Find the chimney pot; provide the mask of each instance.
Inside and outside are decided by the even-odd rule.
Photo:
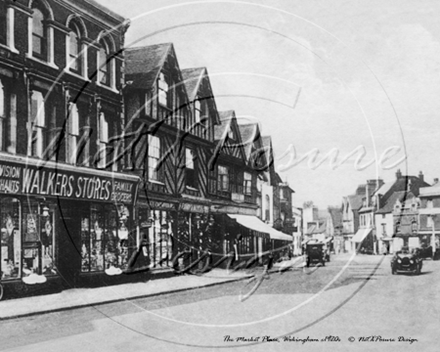
[[[396,178],[398,179],[402,177],[402,174],[399,168],[396,173]]]
[[[424,181],[424,176],[422,171],[420,171],[419,174],[419,179],[422,181]]]

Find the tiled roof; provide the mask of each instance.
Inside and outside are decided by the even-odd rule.
[[[343,222],[342,221],[342,212],[340,208],[338,207],[329,207],[328,210],[332,219],[333,225],[335,228],[338,227],[342,226]]]
[[[139,88],[150,89],[154,84],[161,70],[167,56],[172,49],[173,45],[170,43],[164,43],[166,44],[161,44],[142,47],[130,48],[125,50],[126,72],[126,82],[132,82],[130,86],[134,88]]]
[[[383,214],[390,213],[393,211],[395,204],[397,200],[402,201],[400,202],[405,201],[414,197],[414,195],[412,192],[402,191],[398,191],[400,192],[395,192],[391,194],[386,203],[382,208],[377,211],[378,214]]]
[[[348,195],[347,198],[353,211],[355,210],[359,210],[362,207],[363,203],[363,196],[361,195]]]
[[[122,22],[126,19],[125,18],[107,8],[96,1],[92,0],[83,0],[83,2],[85,2],[91,5],[110,16],[119,21]]]
[[[214,126],[214,139],[217,141],[223,138],[224,138],[224,134],[228,132],[225,131],[229,130],[232,120],[234,112],[233,110],[228,110],[230,111],[220,111],[219,113],[221,124],[217,125]]]
[[[258,137],[258,126],[257,122],[252,124],[240,124],[238,125],[241,136],[242,143],[243,143],[246,156],[247,159],[249,160],[252,151],[252,147],[253,143]]]
[[[192,101],[196,98],[198,90],[199,85],[205,73],[206,69],[203,67],[199,68],[190,68],[181,70],[182,75],[187,92],[190,100]]]

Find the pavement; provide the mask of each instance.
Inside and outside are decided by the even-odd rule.
[[[108,286],[96,288],[78,288],[65,290],[59,293],[0,301],[0,320],[6,320],[79,308],[117,302],[126,300],[130,300],[163,294],[189,290],[242,280],[252,277],[256,274],[256,270],[244,270],[236,271],[216,268],[204,274],[198,275],[185,274],[168,278],[151,280],[146,282],[132,283]],[[303,264],[303,257],[296,257],[289,260],[274,264],[273,268],[268,272],[276,272],[282,270],[287,270],[293,267],[301,267]]]

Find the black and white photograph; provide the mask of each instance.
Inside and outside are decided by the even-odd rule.
[[[0,351],[28,352],[225,351],[439,351],[440,318],[440,164],[435,157],[440,145],[440,2],[433,0],[0,0]]]

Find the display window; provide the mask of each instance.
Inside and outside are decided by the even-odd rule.
[[[128,262],[128,230],[127,226],[128,214],[128,210],[125,206],[118,209],[115,205],[103,205],[95,204],[90,207],[90,211],[83,214],[81,221],[81,249],[82,257],[81,272],[93,272],[102,271],[113,267],[126,270]]]
[[[148,246],[144,248],[144,255],[149,258],[150,267],[154,268],[167,267],[171,264],[172,258],[172,227],[171,214],[163,210],[152,210],[150,213],[150,218],[152,223],[151,227],[147,229],[148,233],[147,237],[148,239]]]
[[[1,197],[0,199],[1,245],[0,259],[1,261],[1,279],[4,280],[12,279],[20,277],[21,238],[20,233],[20,205],[19,200],[15,198]]]

